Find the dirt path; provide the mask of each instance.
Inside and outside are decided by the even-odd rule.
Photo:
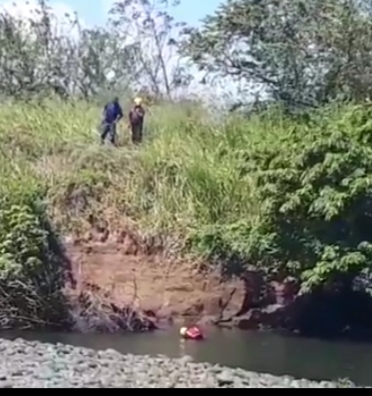
[[[196,265],[191,263],[166,259],[160,254],[148,254],[142,253],[126,242],[101,242],[92,241],[81,243],[71,243],[67,244],[67,251],[72,261],[74,275],[81,287],[88,282],[98,286],[111,294],[113,299],[118,305],[129,304],[161,319],[181,321],[187,324],[198,320],[206,321],[228,312],[237,312],[241,306],[244,294],[243,285],[238,281],[222,282],[218,274],[211,272],[201,274]]]

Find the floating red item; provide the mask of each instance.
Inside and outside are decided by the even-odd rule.
[[[204,337],[201,331],[197,326],[186,328],[188,327],[182,327],[180,330],[180,334],[183,338],[187,339],[196,340],[200,340],[204,339]]]

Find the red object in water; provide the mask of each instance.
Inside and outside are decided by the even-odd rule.
[[[194,326],[186,329],[184,336],[186,339],[199,340],[205,339],[201,331],[198,327]]]

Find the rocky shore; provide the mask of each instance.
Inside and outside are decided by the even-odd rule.
[[[279,377],[267,374],[261,374],[204,363],[196,363],[186,356],[175,360],[164,356],[155,357],[134,355],[123,355],[113,350],[99,351],[59,344],[55,345],[19,339],[12,341],[0,339],[0,387],[5,388],[136,388],[255,388],[322,388],[355,387],[350,383],[331,382],[327,381],[317,382],[301,379],[295,379],[287,376]]]

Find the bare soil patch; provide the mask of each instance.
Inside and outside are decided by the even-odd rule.
[[[244,285],[242,281],[237,279],[227,281],[222,279],[217,269],[208,270],[202,269],[200,263],[191,262],[186,260],[174,259],[168,257],[158,249],[150,249],[138,236],[125,232],[117,233],[113,235],[106,231],[94,234],[90,232],[83,237],[68,238],[66,245],[67,252],[72,262],[73,276],[77,281],[77,289],[96,288],[102,291],[116,306],[131,306],[134,310],[142,312],[151,317],[159,324],[167,325],[175,321],[186,324],[198,322],[205,322],[217,320],[223,316],[236,313],[241,308],[244,297]]]

